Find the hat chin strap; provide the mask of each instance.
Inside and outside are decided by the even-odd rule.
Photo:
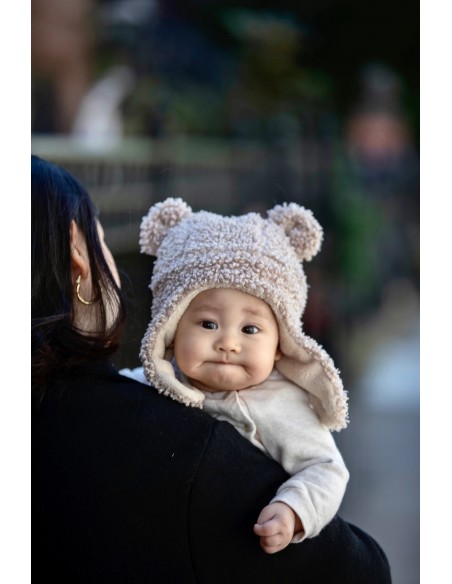
[[[319,417],[320,421],[331,430],[339,431],[347,426],[348,418],[347,394],[343,387],[340,377],[330,357],[314,340],[300,332],[294,337],[280,328],[280,345],[283,355],[280,360],[276,362],[276,368],[288,379],[303,389],[308,393],[311,405]]]
[[[198,389],[185,386],[177,378],[172,363],[174,356],[172,346],[177,327],[180,320],[193,298],[204,290],[198,289],[186,295],[181,299],[174,299],[168,307],[162,313],[170,316],[165,319],[164,315],[160,320],[164,323],[153,337],[152,334],[146,341],[144,350],[153,366],[149,367],[144,364],[147,378],[157,389],[161,393],[188,406],[202,408],[202,404],[205,398],[204,394]]]

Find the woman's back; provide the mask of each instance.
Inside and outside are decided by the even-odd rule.
[[[123,377],[105,363],[96,363],[68,374],[47,387],[42,402],[34,407],[32,435],[33,575],[47,582],[171,583],[294,582],[365,584],[390,582],[386,559],[372,539],[336,518],[320,536],[271,557],[262,551],[252,529],[256,513],[285,475],[281,468],[253,447],[231,427],[197,410],[190,409],[162,396],[148,387]]]

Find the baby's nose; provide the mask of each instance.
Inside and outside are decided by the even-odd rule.
[[[239,340],[236,335],[230,334],[223,334],[216,343],[216,350],[223,352],[233,352],[237,353],[240,352],[240,344]]]

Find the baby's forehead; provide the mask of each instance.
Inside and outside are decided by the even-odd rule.
[[[272,313],[270,306],[263,300],[253,295],[231,288],[213,288],[199,293],[190,303],[189,308],[191,311],[232,309],[239,310],[260,316],[265,316]]]

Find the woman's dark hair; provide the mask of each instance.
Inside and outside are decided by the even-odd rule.
[[[88,193],[71,174],[58,166],[32,155],[31,181],[32,257],[32,387],[39,385],[58,370],[67,369],[112,354],[117,348],[123,331],[126,313],[124,298],[109,268],[103,253],[98,234],[97,221],[97,211]],[[89,257],[94,297],[99,299],[96,303],[96,331],[86,334],[74,325],[74,287],[71,276],[70,226],[73,219],[85,238]],[[113,324],[107,320],[107,312],[115,315]]]

